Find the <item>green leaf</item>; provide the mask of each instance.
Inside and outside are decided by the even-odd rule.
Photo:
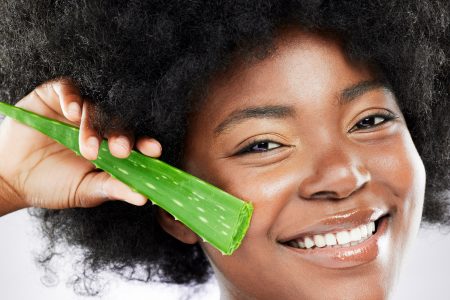
[[[107,141],[103,140],[100,146],[98,158],[91,162],[98,168],[103,170],[129,186],[135,191],[143,195],[175,217],[175,219],[183,223],[203,239],[218,249],[225,255],[230,255],[238,248],[248,229],[253,211],[252,204],[241,200],[198,178],[181,170],[169,165],[163,161],[145,156],[133,150],[128,158],[122,159],[113,156],[109,151]],[[80,155],[78,141],[79,131],[77,127],[39,115],[21,108],[0,102],[0,113],[12,118],[41,132]]]

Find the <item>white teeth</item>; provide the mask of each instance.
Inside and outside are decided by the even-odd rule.
[[[360,228],[361,236],[362,238],[366,238],[368,235],[368,230],[366,225],[362,225],[358,228]]]
[[[350,231],[350,241],[352,242],[356,242],[360,240],[361,240],[361,232],[359,227],[355,228]]]
[[[363,242],[372,236],[376,229],[375,226],[375,222],[370,222],[367,224],[361,225],[357,227],[350,230],[346,230],[335,233],[317,234],[313,236],[307,236],[302,239],[293,240],[288,243],[289,246],[297,248],[308,249],[315,247],[321,248],[329,246],[330,247],[344,247],[353,246]]]
[[[305,246],[307,249],[311,248],[315,245],[313,240],[309,237],[305,237],[304,241],[305,245]]]
[[[326,246],[326,244],[325,239],[323,235],[315,235],[314,238],[314,242],[316,246],[321,248],[322,247]]]
[[[349,243],[350,241],[350,235],[348,231],[341,231],[336,234],[337,241],[339,245],[343,245]]]
[[[335,235],[331,233],[327,233],[326,235],[325,233],[325,239],[327,246],[333,246],[337,244],[336,237]]]

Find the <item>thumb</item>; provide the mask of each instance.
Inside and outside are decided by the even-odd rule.
[[[147,202],[147,198],[140,194],[132,191],[131,188],[120,181],[112,177],[107,172],[89,172],[80,184],[75,195],[75,207],[94,207],[110,200],[121,200],[137,206],[142,206]]]

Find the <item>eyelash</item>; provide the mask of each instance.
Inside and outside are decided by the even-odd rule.
[[[374,128],[398,118],[398,116],[393,113],[389,111],[390,112],[378,112],[374,114],[364,117],[357,122],[349,131],[349,133],[350,133],[356,130],[355,127],[363,121],[367,119],[372,118],[380,117],[384,119],[383,121],[379,123],[369,127],[367,128]],[[368,129],[366,128],[361,128],[361,130]]]
[[[236,153],[238,155],[251,154],[268,152],[272,150],[277,149],[284,146],[284,145],[268,139],[255,139]],[[391,112],[379,112],[374,114],[366,116],[358,121],[349,131],[350,133],[356,130],[355,127],[363,121],[370,118],[375,118],[380,117],[385,119],[379,123],[369,127],[369,129],[380,126],[383,124],[398,118],[398,116]],[[262,151],[253,151],[252,148],[263,143],[274,143],[280,145],[280,146],[273,149]],[[362,128],[361,130],[368,129],[366,128]]]
[[[275,142],[271,140],[265,139],[261,139],[259,140],[257,139],[253,141],[247,146],[245,146],[235,154],[239,155],[246,154],[262,153],[267,152],[272,150],[274,149],[271,149],[263,151],[253,151],[252,148],[260,144],[265,143],[274,143],[283,146],[282,144]],[[280,147],[278,147],[274,148],[276,149]]]

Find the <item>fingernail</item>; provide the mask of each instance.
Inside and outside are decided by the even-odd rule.
[[[81,114],[81,109],[78,103],[74,102],[73,102],[68,105],[68,112],[70,116],[79,118]]]
[[[151,142],[153,143],[150,143],[150,146],[151,150],[155,153],[160,153],[162,152],[162,148],[160,144],[155,142]]]
[[[122,149],[126,151],[128,151],[128,139],[124,136],[120,136],[116,139],[115,143]]]
[[[99,146],[99,144],[97,138],[93,137],[89,137],[87,141],[87,145],[89,148],[94,149],[96,150]]]

